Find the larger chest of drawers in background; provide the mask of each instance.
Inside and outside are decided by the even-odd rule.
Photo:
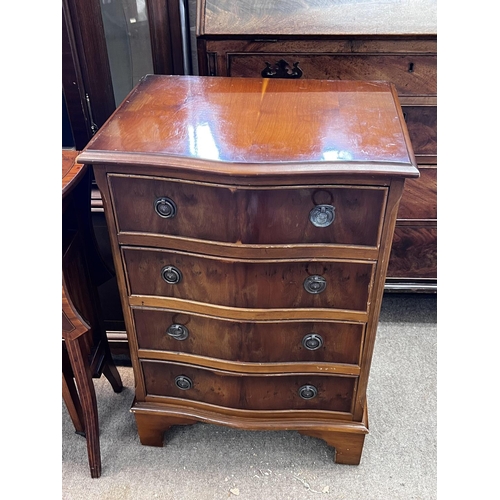
[[[386,281],[386,290],[419,291],[435,291],[437,286],[437,53],[436,0],[418,0],[403,3],[398,0],[351,2],[333,2],[329,0],[308,0],[297,2],[290,0],[199,0],[198,5],[197,34],[199,74],[215,76],[350,80],[379,80],[392,82],[397,89],[421,176],[407,182],[400,206]]]
[[[247,429],[293,429],[324,440],[336,449],[336,462],[358,464],[367,428],[366,390],[392,237],[405,178],[419,176],[395,90],[390,84],[363,82],[298,81],[234,78],[148,76],[143,79],[79,156],[79,162],[93,164],[107,219],[136,381],[136,397],[132,407],[142,444],[162,446],[164,431],[173,425],[205,421]]]

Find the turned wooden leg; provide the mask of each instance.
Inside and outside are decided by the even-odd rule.
[[[364,442],[365,434],[355,433],[347,433],[335,431],[320,431],[308,430],[306,431],[300,431],[302,434],[318,438],[324,440],[327,444],[335,449],[335,463],[351,465],[359,465],[361,458]]]
[[[91,373],[89,367],[84,358],[79,341],[81,337],[74,340],[66,341],[66,346],[71,364],[79,395],[80,401],[82,408],[83,420],[87,444],[88,457],[91,476],[93,478],[98,478],[101,474],[101,463],[97,406],[96,396]]]
[[[145,414],[137,412],[134,412],[140,441],[142,445],[162,447],[164,442],[164,433],[175,425],[186,425],[195,424],[195,420],[179,418],[175,417],[160,415]]]

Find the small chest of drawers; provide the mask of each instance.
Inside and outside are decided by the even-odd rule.
[[[392,238],[405,179],[419,175],[394,85],[378,82],[291,81],[245,78],[185,77],[148,75],[136,87],[78,157],[80,162],[92,164],[104,203],[136,381],[136,396],[132,407],[142,444],[162,446],[164,433],[170,426],[204,421],[250,430],[292,429],[324,440],[335,448],[337,463],[358,464],[368,428],[366,390]]]

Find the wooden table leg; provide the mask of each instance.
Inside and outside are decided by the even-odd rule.
[[[85,437],[85,433],[83,421],[82,411],[72,373],[69,378],[67,373],[62,372],[62,394],[65,405],[75,428],[75,432],[80,435]]]
[[[75,432],[80,435],[85,437],[85,433],[83,421],[83,413],[74,379],[73,373],[67,352],[63,345],[62,354],[62,394],[65,405],[75,428]]]
[[[123,386],[120,376],[112,358],[104,326],[97,287],[112,276],[102,260],[95,242],[91,218],[91,170],[85,165],[76,163],[78,151],[62,151],[62,210],[63,214],[62,235],[63,246],[62,258],[62,335],[64,343],[63,354],[63,397],[77,431],[84,432],[86,437],[90,470],[93,478],[101,477],[101,464],[97,405],[93,377],[99,377],[104,374],[115,392],[122,392]]]
[[[66,345],[73,371],[74,376],[78,390],[82,409],[87,446],[90,471],[92,478],[98,478],[101,474],[101,463],[97,406],[95,391],[91,373],[88,364],[84,358],[80,344],[80,337],[73,340],[66,341]]]

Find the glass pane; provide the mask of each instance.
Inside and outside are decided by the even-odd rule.
[[[63,91],[62,96],[62,148],[75,148],[75,143],[72,130],[66,103],[66,100]]]
[[[117,107],[137,83],[142,76],[154,73],[153,68],[149,27],[146,4],[146,0],[101,0],[101,9],[112,79],[115,101]]]

